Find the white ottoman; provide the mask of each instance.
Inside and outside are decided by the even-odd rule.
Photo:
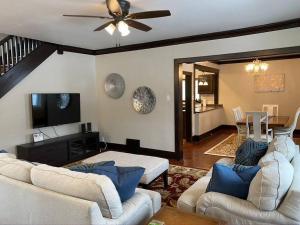
[[[102,161],[115,161],[115,165],[124,167],[139,166],[145,168],[145,172],[141,179],[142,186],[147,188],[148,185],[157,178],[162,175],[163,177],[165,189],[167,187],[168,183],[167,179],[168,175],[169,161],[166,159],[156,157],[141,155],[126,153],[114,151],[107,151],[94,156],[89,158],[82,161],[82,164],[96,163]]]

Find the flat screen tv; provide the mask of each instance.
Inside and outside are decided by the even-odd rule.
[[[80,122],[80,94],[76,93],[63,93],[51,94],[31,93],[32,117],[32,127],[35,128],[54,126],[59,125]]]

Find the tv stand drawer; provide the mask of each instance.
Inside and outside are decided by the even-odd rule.
[[[29,152],[29,160],[33,162],[45,163],[46,164],[53,165],[57,165],[58,166],[62,164],[66,161],[68,160],[68,152],[67,145],[66,141],[61,143],[56,143],[43,146],[40,148],[34,150]]]

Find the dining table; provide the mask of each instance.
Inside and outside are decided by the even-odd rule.
[[[268,126],[269,128],[284,127],[288,124],[289,120],[289,116],[268,116]],[[246,125],[246,118],[241,119],[243,120],[237,121],[237,125]],[[250,116],[249,121],[250,125],[252,123],[252,119]]]

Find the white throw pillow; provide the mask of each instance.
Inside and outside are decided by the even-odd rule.
[[[259,161],[259,165],[261,168],[252,181],[250,185],[249,192],[247,200],[251,202],[258,208],[261,210],[270,211],[275,210],[287,192],[293,180],[294,168],[282,153],[275,151],[267,154]]]
[[[31,175],[30,177],[32,167],[34,167],[34,165],[28,162],[15,159],[11,158],[0,158],[0,174],[7,177],[24,182],[32,184],[31,183]]]
[[[287,159],[287,160],[291,161],[294,157],[296,150],[296,146],[294,142],[291,137],[285,136],[278,136],[273,139],[268,148],[267,154],[268,153],[275,151],[281,152]]]
[[[36,186],[63,194],[95,202],[99,205],[102,215],[107,218],[115,219],[121,216],[123,212],[122,204],[120,198],[116,189],[113,183],[108,177],[100,175],[94,174],[89,174],[71,171],[67,169],[63,168],[54,167],[46,165],[40,165],[33,168],[31,172],[32,183]]]

